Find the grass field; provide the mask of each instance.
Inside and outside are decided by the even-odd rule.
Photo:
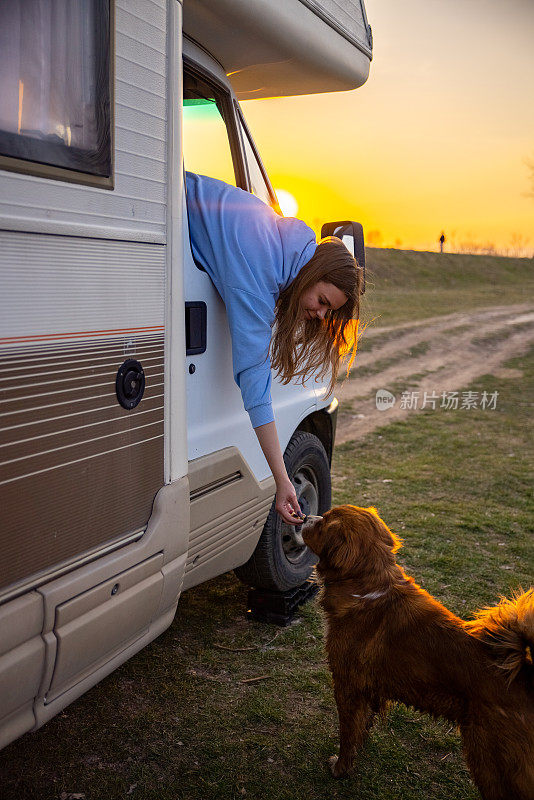
[[[302,617],[286,629],[267,626],[245,619],[247,589],[230,573],[183,594],[172,626],[157,640],[36,733],[27,735],[0,752],[0,800],[227,800],[244,797],[259,800],[356,800],[476,800],[479,796],[468,776],[455,727],[398,705],[374,729],[359,764],[357,777],[336,783],[327,772],[325,760],[337,750],[337,721],[330,678],[323,653],[323,622],[315,602],[305,606]],[[397,559],[416,581],[461,617],[532,581],[534,562],[532,542],[534,510],[530,487],[533,464],[534,351],[507,363],[514,377],[483,376],[467,389],[499,393],[496,410],[427,410],[377,430],[364,439],[336,447],[333,463],[333,504],[375,505],[386,521],[405,541]],[[431,309],[427,303],[412,286],[410,308]],[[519,277],[506,300],[517,303]],[[392,285],[388,302],[392,304],[398,288]],[[506,283],[507,273],[494,281]]]
[[[376,325],[383,326],[481,307],[520,303],[533,296],[534,259],[408,251],[373,248],[366,248],[366,291],[362,304],[362,318],[364,322],[374,320]]]

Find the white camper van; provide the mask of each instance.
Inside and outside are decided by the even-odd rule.
[[[353,89],[367,80],[372,44],[362,0],[175,0],[4,0],[0,5],[0,730],[0,746],[41,725],[163,631],[172,622],[181,591],[233,568],[250,585],[282,590],[301,584],[311,570],[310,554],[281,523],[272,508],[275,486],[232,377],[231,346],[224,305],[207,275],[195,265],[189,244],[183,168],[229,181],[275,206],[276,198],[238,104],[243,99]],[[320,513],[330,505],[330,462],[335,432],[335,407],[319,384],[283,386],[273,380],[273,402],[282,448],[304,512]]]

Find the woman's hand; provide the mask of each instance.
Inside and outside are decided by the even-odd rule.
[[[284,522],[293,525],[301,524],[304,516],[300,509],[294,488],[288,476],[281,451],[275,422],[273,421],[254,429],[263,452],[269,465],[276,483],[276,510]]]
[[[276,510],[285,523],[293,525],[302,524],[302,515],[294,487],[288,477],[277,482],[276,495]]]

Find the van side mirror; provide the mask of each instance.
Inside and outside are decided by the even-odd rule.
[[[328,236],[334,236],[342,240],[342,241],[355,258],[363,271],[363,279],[362,283],[361,294],[365,293],[365,249],[363,228],[361,224],[353,221],[339,221],[326,223],[321,227],[321,238]]]

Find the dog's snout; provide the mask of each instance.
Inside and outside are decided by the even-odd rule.
[[[307,515],[300,529],[301,534],[304,535],[312,529],[316,523],[323,521],[323,517],[318,515]]]
[[[308,515],[305,520],[303,524],[306,525],[310,525],[314,524],[314,523],[322,520],[323,518],[322,516],[312,515]]]

